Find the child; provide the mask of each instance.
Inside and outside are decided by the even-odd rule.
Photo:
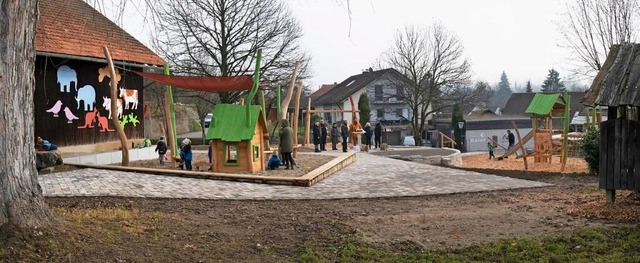
[[[37,143],[36,143],[38,152],[39,151],[50,151],[57,150],[57,145],[51,143],[47,140],[42,139],[41,137],[37,137]]]
[[[278,156],[277,151],[274,151],[271,157],[268,161],[268,165],[269,169],[273,170],[277,169],[280,165],[281,161],[279,157]]]
[[[487,145],[489,152],[489,159],[495,158],[494,152],[494,148],[495,148],[493,144],[490,143],[492,142],[488,142]]]
[[[164,140],[164,138],[165,137],[161,136],[158,141],[157,146],[155,150],[155,152],[158,152],[159,156],[159,161],[161,165],[164,165],[164,161],[165,155],[167,151],[167,146]]]
[[[185,143],[186,143],[182,148],[180,153],[181,157],[181,158],[184,162],[184,168],[189,171],[192,170],[192,166],[191,164],[192,158],[191,141],[185,141],[188,139],[184,139],[186,140],[182,142]]]

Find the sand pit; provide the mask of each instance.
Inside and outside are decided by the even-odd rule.
[[[477,154],[463,156],[463,168],[470,168],[492,169],[503,170],[525,170],[524,161],[522,158],[515,158],[515,156],[511,156],[507,159],[500,160],[494,159],[488,160],[488,153],[479,153]],[[553,156],[551,164],[547,163],[535,163],[533,158],[527,158],[529,171],[535,171],[558,172],[562,171],[561,170],[560,156]],[[568,157],[564,172],[562,173],[588,173],[588,166],[584,159],[575,157]]]

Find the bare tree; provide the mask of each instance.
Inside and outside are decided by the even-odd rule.
[[[302,35],[302,29],[285,4],[280,0],[193,0],[189,1],[162,0],[153,5],[155,17],[156,35],[155,49],[172,65],[174,73],[215,76],[232,76],[252,74],[254,70],[256,52],[260,48],[264,49],[261,71],[261,81],[271,83],[285,83],[292,73],[296,60],[301,62],[301,78],[305,77],[310,59],[308,55],[302,51],[298,43]],[[233,103],[245,93],[242,92],[227,92],[218,94],[222,103]]]
[[[572,58],[576,63],[574,73],[582,75],[592,76],[600,70],[612,45],[632,42],[636,40],[638,19],[638,2],[635,0],[575,0],[571,3],[567,4],[567,10],[564,16],[564,20],[559,23],[558,27],[564,38],[563,46],[572,51]]]
[[[468,83],[471,75],[470,64],[463,56],[463,47],[459,38],[438,22],[430,27],[409,26],[398,32],[391,48],[383,56],[384,63],[400,72],[409,79],[410,85],[397,85],[396,89],[401,89],[395,96],[402,96],[398,99],[406,101],[412,112],[410,120],[414,136],[420,136],[425,132],[428,115],[440,111],[470,97],[473,93],[466,92],[464,88]],[[422,140],[416,140],[417,145],[422,145]]]
[[[0,226],[13,225],[20,227],[31,227],[45,225],[51,221],[52,216],[45,203],[41,189],[38,183],[35,161],[34,116],[33,96],[35,88],[35,50],[34,45],[37,8],[37,1],[33,0],[11,1],[0,0],[0,90],[4,91],[0,93],[0,119],[4,121],[0,128],[0,148],[4,149],[0,153]]]

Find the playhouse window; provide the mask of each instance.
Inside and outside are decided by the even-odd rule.
[[[238,163],[239,153],[238,144],[234,143],[230,143],[232,144],[225,144],[225,164],[232,165],[237,165]]]
[[[258,160],[259,160],[260,156],[260,147],[257,145],[253,145],[253,160],[254,162]]]

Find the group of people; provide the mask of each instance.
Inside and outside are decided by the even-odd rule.
[[[315,153],[316,152],[326,151],[326,143],[327,135],[331,135],[332,150],[338,150],[337,147],[338,142],[341,142],[343,152],[347,152],[347,145],[350,141],[354,145],[358,145],[358,137],[364,132],[365,141],[364,142],[370,149],[372,145],[372,137],[375,137],[375,148],[379,148],[381,143],[382,126],[380,122],[372,129],[371,124],[367,122],[363,128],[356,117],[351,125],[347,125],[347,121],[343,119],[340,123],[340,127],[338,127],[338,123],[333,123],[329,134],[323,119],[315,122],[313,128],[312,133]]]
[[[179,155],[180,153],[180,160],[179,169],[192,170],[192,162],[193,156],[191,144],[191,139],[185,138],[181,143],[180,150]],[[158,153],[159,163],[164,166],[166,158],[165,155],[168,149],[167,145],[163,136],[161,136],[158,141],[155,150]]]

